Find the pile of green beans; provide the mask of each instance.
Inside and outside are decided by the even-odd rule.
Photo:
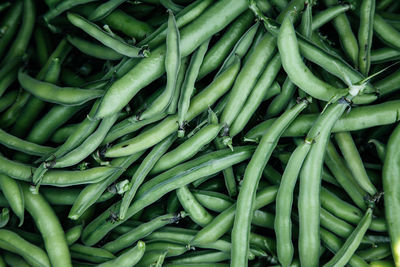
[[[400,267],[400,0],[137,0],[5,0],[0,3],[0,266],[70,267],[75,266],[212,267],[281,266],[285,267],[350,266]]]

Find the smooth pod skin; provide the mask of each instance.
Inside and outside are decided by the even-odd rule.
[[[399,165],[400,155],[398,147],[400,136],[400,127],[398,124],[397,126],[390,136],[387,146],[387,151],[383,167],[383,173],[382,177],[384,193],[385,217],[387,222],[388,230],[391,242],[392,253],[396,266],[400,266],[400,230],[399,232],[400,218],[399,207],[400,205],[398,187],[395,186],[398,182],[400,170],[400,163]]]
[[[119,215],[119,219],[124,219],[127,211],[138,189],[143,182],[150,171],[159,160],[162,155],[166,152],[176,139],[176,135],[172,134],[171,136],[162,141],[153,148],[142,162],[130,181],[130,187],[128,191],[124,193],[121,204]]]
[[[337,217],[347,222],[354,224],[358,224],[363,216],[363,211],[354,206],[349,203],[344,201],[334,194],[323,187],[321,187],[321,193],[320,197],[321,201],[321,207],[325,209]],[[370,230],[378,232],[383,232],[387,231],[386,221],[381,218],[374,218],[371,223]]]
[[[358,59],[359,49],[357,40],[353,32],[349,21],[346,14],[340,14],[332,20],[333,25],[335,29],[338,34],[340,42],[346,55],[350,59],[353,64],[356,68],[358,64]],[[337,0],[324,0],[325,5],[329,6],[336,5],[340,2]]]
[[[359,66],[360,72],[367,76],[369,72],[371,60],[371,49],[372,45],[373,29],[375,10],[375,0],[363,0],[360,6],[360,24],[358,33],[359,51],[358,59],[359,61]]]
[[[91,36],[106,46],[110,48],[123,55],[130,57],[146,57],[150,54],[146,48],[139,48],[128,44],[110,35],[101,29],[95,24],[91,22],[76,14],[68,13],[67,16],[69,21],[75,26],[81,29]]]
[[[353,176],[351,171],[349,169],[347,162],[340,155],[337,151],[334,144],[332,142],[328,142],[326,149],[326,156],[324,160],[326,165],[332,173],[334,177],[350,198],[360,209],[365,210],[367,207],[365,202],[365,198],[369,194],[360,187],[357,181]]]
[[[229,94],[229,99],[221,115],[220,122],[229,126],[231,125],[244,105],[258,79],[262,73],[263,67],[272,57],[275,51],[276,45],[276,40],[270,33],[266,33],[252,52],[249,58],[240,71],[236,80]]]
[[[181,64],[180,37],[179,29],[176,24],[175,18],[171,10],[169,10],[168,26],[168,30],[166,40],[165,64],[165,68],[167,79],[166,86],[162,93],[158,96],[144,112],[138,116],[140,120],[148,119],[152,117],[157,114],[164,112],[168,107],[170,105],[176,90],[178,90],[181,88],[176,88],[179,71]]]
[[[67,40],[75,47],[83,53],[93,57],[105,60],[116,60],[120,59],[124,56],[114,50],[105,46],[99,45],[74,36],[68,35]]]
[[[263,137],[260,142],[246,169],[241,189],[238,196],[235,220],[232,232],[232,266],[247,266],[247,255],[249,247],[249,238],[251,218],[255,195],[258,183],[262,173],[281,135],[287,127],[294,119],[308,104],[308,100],[302,100],[299,104],[289,109],[282,115],[277,120],[267,133]]]
[[[242,35],[233,48],[229,54],[225,59],[222,64],[217,73],[215,76],[217,77],[220,74],[234,61],[235,57],[237,57],[241,59],[245,56],[248,51],[252,51],[264,34],[263,32],[259,31],[258,30],[259,26],[258,22],[251,27]],[[250,52],[249,55],[251,54]]]
[[[179,187],[176,191],[177,196],[182,206],[186,212],[187,212],[191,219],[193,221],[197,224],[203,227],[212,221],[213,218],[208,212],[197,200],[190,191],[187,186]]]
[[[234,221],[237,206],[235,202],[217,216],[206,226],[202,229],[191,239],[190,244],[194,246],[200,246],[205,245],[216,241],[232,228]],[[261,208],[271,203],[275,200],[278,187],[272,186],[263,189],[258,192],[255,201],[255,205],[253,209],[254,214]]]
[[[248,29],[255,16],[249,10],[241,15],[233,22],[229,25],[227,29],[217,42],[208,50],[204,58],[198,74],[197,80],[201,79],[220,66],[228,56],[235,45],[241,37]],[[258,23],[256,27],[251,26],[253,37],[258,29]]]
[[[145,120],[137,120],[136,116],[128,118],[115,124],[110,130],[107,134],[102,143],[102,145],[104,145],[110,143],[123,136],[134,132],[139,130],[145,126],[149,125],[150,124],[161,120],[167,116],[166,112],[156,115],[149,119]]]
[[[306,141],[313,142],[312,146],[302,167],[300,174],[300,184],[298,204],[299,216],[299,254],[301,264],[305,266],[319,266],[319,260],[320,238],[319,234],[320,222],[320,203],[319,196],[321,180],[321,176],[326,146],[329,139],[332,127],[345,110],[347,106],[346,104],[336,103],[327,107],[314,125],[323,125],[323,127],[313,127],[307,135]]]
[[[178,122],[180,129],[184,129],[185,117],[190,104],[190,99],[193,93],[195,82],[198,77],[199,71],[204,58],[206,52],[207,52],[210,39],[206,40],[196,51],[191,58],[190,63],[185,75],[185,78],[182,85],[181,92],[178,105]]]
[[[379,104],[353,108],[349,113],[344,113],[335,124],[331,132],[354,131],[370,128],[376,126],[392,124],[400,120],[397,115],[400,111],[400,101],[396,100],[389,101]],[[306,115],[301,115],[295,119],[293,123],[287,128],[283,135],[285,137],[305,136],[312,126],[319,114],[304,114]],[[258,141],[275,120],[276,119],[270,119],[256,126],[245,135],[245,140]]]
[[[90,15],[88,18],[88,19],[92,21],[96,21],[102,19],[106,17],[114,10],[120,5],[124,3],[127,0],[111,0],[99,5]]]
[[[233,200],[229,197],[224,194],[218,192],[210,191],[199,190],[195,190],[191,190],[192,193],[200,204],[206,208],[213,211],[221,213],[222,212],[228,208],[233,204]]]
[[[172,264],[182,264],[184,266],[185,264],[190,265],[203,266],[202,264],[208,263],[209,264],[216,264],[217,266],[218,262],[220,262],[225,261],[230,259],[230,254],[228,253],[210,250],[207,250],[203,251],[196,251],[185,253],[186,254],[176,258],[171,261]]]
[[[386,47],[377,49],[371,51],[370,60],[371,60],[371,64],[375,64],[388,62],[398,60],[400,57],[400,51],[396,49],[388,47]]]
[[[217,124],[211,124],[204,127],[193,136],[177,147],[171,151],[162,156],[156,163],[152,170],[151,170],[150,174],[155,174],[160,173],[173,167],[191,158],[196,154],[206,145],[216,138],[221,128],[221,126]]]
[[[70,246],[76,242],[77,241],[78,241],[82,233],[83,227],[83,225],[81,224],[79,225],[77,225],[69,229],[65,232],[67,243]]]
[[[85,141],[73,150],[69,152],[61,157],[49,162],[50,168],[62,168],[72,166],[79,163],[87,157],[97,149],[110,129],[118,119],[118,114],[112,116],[104,118],[96,130],[89,136],[85,140]]]
[[[101,248],[94,247],[90,247],[79,244],[75,243],[77,244],[73,244],[70,248],[71,253],[71,257],[74,259],[84,260],[93,263],[102,263],[116,258],[117,257],[110,252]]]
[[[85,211],[99,200],[102,195],[112,183],[116,181],[125,171],[130,165],[140,158],[140,156],[146,151],[143,151],[126,157],[122,157],[111,161],[111,166],[117,169],[110,175],[101,181],[87,186],[84,189],[83,188],[73,204],[67,218],[74,220],[78,219],[83,215]]]
[[[0,174],[0,188],[3,194],[10,206],[12,210],[18,217],[20,221],[19,227],[23,224],[24,220],[24,212],[25,208],[24,199],[22,191],[20,186],[18,182],[10,177],[6,175],[2,174]]]
[[[346,161],[347,165],[352,173],[354,178],[359,185],[367,192],[372,196],[376,194],[377,190],[374,185],[369,178],[367,174],[361,158],[356,146],[350,133],[348,132],[343,132],[335,134],[335,139]]]
[[[342,242],[340,239],[330,232],[324,229],[321,229],[321,239],[324,244],[331,252],[335,254],[338,250],[339,251],[342,246]],[[347,264],[352,267],[366,267],[371,266],[356,254],[354,254],[350,259]]]
[[[15,150],[20,151],[26,154],[38,156],[43,156],[51,153],[56,149],[51,147],[39,145],[19,138],[4,131],[4,130],[0,129],[0,143],[5,146],[11,149]]]
[[[103,263],[97,266],[102,267],[110,267],[117,266],[126,267],[130,267],[134,266],[140,261],[144,254],[146,249],[146,244],[142,241],[138,241],[137,246],[133,247],[126,251],[115,259]]]
[[[62,65],[65,59],[71,50],[69,43],[63,38],[52,53],[47,58],[46,56],[46,61],[39,73],[37,74],[36,78],[45,82],[56,84],[57,83],[60,75]],[[11,131],[11,133],[19,137],[23,137],[32,127],[37,118],[45,107],[46,106],[45,102],[35,97],[31,96],[22,111],[15,123]],[[26,92],[24,93],[28,95],[30,93]]]
[[[32,34],[35,21],[35,6],[32,0],[23,0],[22,24],[13,42],[9,48],[6,55],[2,60],[0,64],[2,70],[6,70],[10,66],[12,61],[17,61],[21,60],[22,55],[24,54],[27,47]],[[3,78],[4,72],[0,71],[1,74],[0,77]]]
[[[156,144],[174,132],[178,130],[179,127],[177,123],[177,115],[168,116],[168,117],[150,129],[129,140],[120,143],[108,149],[105,155],[107,157],[119,157],[125,155],[129,155],[146,149]],[[189,122],[225,94],[231,87],[240,68],[240,62],[236,60],[235,64],[231,65],[226,71],[215,79],[208,87],[204,89],[192,99],[187,115],[186,120]]]
[[[46,185],[61,186],[59,187],[90,183],[94,183],[106,179],[110,175],[118,169],[111,167],[96,167],[81,171],[48,171],[43,177],[41,185]],[[0,155],[0,173],[2,173],[12,177],[15,179],[24,181],[31,182],[32,177],[32,173],[36,170],[31,166],[10,160]]]
[[[109,217],[109,211],[111,210],[118,209],[120,203],[118,202],[94,220],[84,229],[83,236],[83,242],[88,245],[95,244],[111,230],[147,206],[153,203],[169,192],[192,182],[203,177],[216,173],[228,167],[241,162],[250,157],[253,149],[252,147],[236,147],[234,152],[227,150],[222,150],[212,153],[210,153],[202,157],[203,163],[199,164],[197,159],[193,160],[190,162],[182,164],[181,168],[188,164],[194,164],[196,165],[189,170],[185,168],[185,171],[177,172],[172,171],[169,177],[160,185],[152,187],[148,190],[137,195],[137,199],[133,203],[128,209],[126,219],[115,223],[109,222],[105,220]],[[158,177],[155,177],[147,183],[149,183]],[[142,188],[146,187],[146,183],[142,187]]]
[[[303,62],[299,52],[298,44],[294,28],[291,21],[287,17],[283,22],[280,28],[278,36],[278,47],[281,57],[282,65],[292,82],[298,86],[301,89],[311,96],[320,100],[329,101],[339,94],[346,94],[347,89],[338,89],[323,81],[316,77]]]
[[[30,264],[35,267],[51,267],[49,259],[44,251],[40,248],[30,243],[12,231],[7,230],[3,229],[0,229],[0,248],[4,249],[17,254],[21,256]]]
[[[21,184],[25,200],[25,205],[26,209],[32,216],[37,227],[42,235],[46,250],[52,266],[60,266],[64,267],[68,266],[72,266],[71,262],[71,258],[64,232],[58,219],[58,218],[50,206],[40,194],[33,194],[30,190],[27,184]]]
[[[45,101],[62,105],[72,106],[77,105],[81,105],[86,102],[93,99],[100,97],[105,93],[101,90],[90,90],[77,88],[67,87],[59,87],[53,84],[39,81],[31,77],[27,74],[21,71],[18,74],[18,79],[22,87],[37,97]]]
[[[148,58],[142,60],[126,74],[115,82],[108,90],[104,97],[95,117],[101,118],[117,112],[123,108],[137,93],[141,89],[159,77],[164,73],[164,67],[166,47],[163,45],[153,50],[151,54]],[[181,56],[184,57],[194,51],[197,47],[211,36],[222,29],[233,20],[242,12],[247,8],[247,1],[243,0],[224,0],[216,3],[204,12],[192,23],[180,31],[181,39],[180,48],[181,46]]]
[[[390,46],[391,46],[397,49],[400,49],[400,43],[399,45],[400,36],[400,32],[397,30],[383,19],[379,14],[375,14],[374,16],[373,25],[375,35]]]
[[[339,15],[346,12],[347,11],[351,8],[350,5],[336,5],[338,6],[333,6],[328,8],[325,10],[321,11],[314,16],[313,15],[312,22],[312,31],[314,31],[318,29],[325,24]]]
[[[333,258],[329,262],[324,265],[324,267],[345,266],[357,249],[360,244],[362,239],[369,227],[371,223],[372,217],[372,208],[368,208],[368,209],[363,217],[360,222],[351,234],[346,240],[342,247],[338,250]]]
[[[400,78],[400,70],[397,71],[389,75],[383,79],[376,82],[375,85],[376,87],[379,91],[381,96],[385,96],[394,92],[398,91],[400,88],[399,84]]]
[[[277,115],[281,112],[282,112],[289,102],[292,99],[295,92],[296,87],[291,81],[288,76],[284,82],[282,86],[281,92],[274,98],[273,98],[271,102],[268,106],[267,113],[267,118],[273,117]]]
[[[280,56],[277,53],[268,63],[251,92],[242,109],[237,116],[230,128],[229,131],[230,136],[233,137],[242,131],[249,121],[252,115],[253,115],[264,99],[264,97],[272,85],[277,75],[281,68]]]
[[[120,236],[116,239],[105,244],[102,248],[103,248],[113,253],[120,251],[130,246],[140,239],[145,237],[155,231],[167,225],[177,221],[179,219],[179,215],[173,214],[168,214],[157,217],[150,221],[145,223],[142,223],[138,226]]]
[[[293,194],[297,179],[304,161],[311,147],[311,143],[307,142],[304,142],[295,149],[290,158],[285,168],[285,170],[282,176],[276,199],[276,213],[274,226],[277,242],[277,253],[279,261],[283,266],[290,266],[293,258],[294,250],[292,242],[292,227],[291,218],[293,199]]]
[[[1,22],[1,28],[4,29],[4,32],[1,39],[0,40],[0,57],[2,58],[6,48],[18,28],[18,21],[22,13],[23,1],[19,0],[21,1],[15,1],[11,8],[7,10],[9,11],[5,15]]]

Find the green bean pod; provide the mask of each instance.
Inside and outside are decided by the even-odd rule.
[[[10,177],[6,175],[2,174],[0,174],[0,188],[10,206],[12,210],[18,217],[20,221],[19,227],[23,224],[24,220],[24,205],[25,207],[23,194],[21,189],[19,183]]]
[[[372,196],[376,194],[377,190],[370,180],[363,165],[362,160],[360,156],[356,146],[350,133],[348,132],[343,132],[335,134],[335,140],[336,140],[349,168],[352,173],[355,180],[362,188]]]
[[[257,82],[251,92],[242,109],[237,116],[230,128],[229,131],[230,136],[233,137],[243,130],[243,129],[249,121],[251,117],[264,99],[266,94],[272,85],[281,67],[280,57],[277,53],[270,61],[259,78]]]
[[[339,120],[335,124],[331,132],[355,131],[369,128],[377,126],[391,124],[399,121],[399,117],[397,115],[400,111],[400,101],[395,100],[393,101],[389,101],[379,104],[353,108],[349,113],[343,114]],[[305,136],[310,129],[317,118],[319,114],[304,114],[297,117],[294,121],[286,130],[283,134],[284,137],[288,137]],[[258,125],[249,131],[245,136],[245,140],[254,141],[258,142],[261,137],[275,120],[276,119],[270,119]]]
[[[162,94],[141,114],[139,116],[140,120],[148,119],[155,115],[163,112],[167,109],[171,102],[174,95],[175,90],[180,90],[176,86],[179,71],[181,63],[180,38],[179,30],[176,24],[175,18],[172,12],[169,9],[168,27],[168,31],[166,39],[166,45],[165,66],[167,79],[167,83],[165,88]]]
[[[346,12],[346,11],[350,10],[351,6],[349,5],[336,5],[338,6],[333,6],[328,8],[325,10],[321,11],[314,16],[312,22],[312,31],[314,31],[318,29],[322,26],[336,17],[341,14]]]
[[[136,227],[124,234],[120,236],[116,239],[105,244],[102,248],[103,248],[113,253],[115,253],[130,246],[140,239],[145,237],[158,229],[162,228],[166,225],[173,223],[179,220],[181,215],[173,214],[167,214],[158,217],[146,223],[142,223]]]
[[[187,187],[188,186],[179,187],[176,191],[177,196],[182,206],[186,212],[187,212],[191,219],[193,221],[197,224],[204,227],[206,225],[211,222],[213,218],[204,207],[200,204]]]
[[[311,143],[304,142],[295,149],[290,158],[285,168],[285,170],[282,176],[276,199],[276,213],[274,227],[277,240],[277,253],[279,261],[283,266],[290,266],[293,259],[294,249],[292,242],[292,232],[291,213],[292,209],[294,188],[302,166],[305,159],[311,147]]]
[[[353,64],[356,68],[358,64],[358,59],[359,49],[357,40],[352,30],[349,20],[345,14],[341,14],[334,18],[332,22],[335,29],[339,36],[339,40],[347,57],[350,59]],[[337,0],[324,0],[325,5],[329,6],[336,5],[340,2]]]
[[[98,265],[100,267],[108,267],[119,266],[123,267],[134,266],[140,261],[143,256],[145,252],[146,246],[144,242],[142,241],[138,241],[137,245],[124,252],[124,253],[120,255],[116,258]]]
[[[249,242],[249,237],[251,217],[251,212],[254,205],[254,198],[256,190],[262,171],[265,167],[281,135],[288,126],[301,111],[306,108],[309,102],[307,100],[303,100],[295,106],[289,109],[282,115],[281,115],[270,129],[263,137],[260,142],[246,169],[241,190],[238,197],[235,220],[232,232],[232,262],[233,266],[247,266],[247,257]],[[245,249],[242,248],[244,244]]]
[[[229,99],[222,113],[220,121],[230,127],[244,105],[253,88],[263,71],[262,67],[271,59],[275,51],[276,43],[276,39],[268,33],[266,33],[257,45],[250,57],[240,71],[231,91],[230,90]]]
[[[360,72],[367,76],[369,72],[371,60],[371,50],[373,33],[373,29],[375,10],[375,0],[363,0],[360,6],[360,24],[358,33],[359,51],[358,59]]]
[[[16,31],[18,27],[18,21],[20,18],[22,11],[23,3],[21,0],[19,1],[15,1],[15,2],[5,15],[1,22],[2,38],[1,36],[0,43],[0,58],[2,58],[6,48]]]
[[[150,129],[129,140],[120,143],[108,149],[105,155],[107,157],[119,157],[123,155],[128,155],[148,148],[156,144],[174,132],[178,130],[177,117],[176,115],[168,117]],[[215,102],[230,89],[239,70],[240,62],[236,60],[235,64],[231,65],[226,71],[215,79],[208,87],[203,90],[192,99],[186,118],[188,122],[205,110],[212,104]]]
[[[119,214],[119,219],[124,219],[127,211],[138,189],[150,171],[172,144],[176,140],[176,135],[174,134],[162,141],[151,150],[151,151],[142,162],[130,181],[130,187],[128,191],[124,193],[121,203]]]
[[[385,217],[387,222],[389,235],[391,239],[391,245],[393,258],[396,265],[400,265],[400,252],[399,247],[400,241],[400,234],[398,226],[400,221],[400,215],[397,208],[400,204],[398,197],[398,189],[395,185],[398,180],[399,166],[398,162],[400,154],[396,146],[400,137],[400,128],[398,125],[390,136],[387,146],[387,151],[383,167],[383,173],[382,178],[383,182],[385,211]]]
[[[178,122],[180,129],[184,130],[185,117],[189,107],[190,103],[190,99],[193,93],[195,82],[198,77],[199,71],[204,58],[206,52],[207,52],[210,39],[206,40],[196,51],[192,56],[190,62],[189,66],[186,72],[185,79],[183,82],[179,99],[178,108]]]
[[[111,166],[115,167],[116,171],[101,181],[85,187],[78,196],[73,204],[69,213],[68,217],[73,220],[77,220],[86,210],[99,200],[102,195],[107,188],[109,186],[122,175],[129,166],[134,162],[140,158],[140,157],[145,151],[128,156],[116,159],[111,162]]]
[[[365,233],[369,227],[371,223],[372,217],[372,208],[368,208],[364,216],[353,232],[351,234],[346,240],[342,247],[338,250],[333,258],[329,262],[324,265],[325,267],[338,266],[345,266],[352,256],[357,249]]]
[[[110,0],[96,7],[96,9],[92,12],[88,18],[89,20],[94,21],[100,20],[106,17],[114,10],[120,5],[124,3],[127,0]]]
[[[95,24],[76,14],[72,13],[68,13],[67,16],[69,21],[75,26],[81,29],[94,38],[106,46],[110,48],[123,55],[130,57],[146,57],[150,54],[146,47],[141,48],[135,47],[124,42],[107,33],[101,29]]]
[[[225,59],[229,57],[231,51],[236,50],[232,47],[234,47],[244,33],[249,30],[248,28],[255,17],[253,15],[249,10],[241,15],[233,22],[228,26],[228,28],[220,38],[207,52],[200,68],[197,80],[201,79],[210,73],[218,67],[223,63]],[[250,27],[253,37],[257,31],[259,23],[256,23],[257,26]]]
[[[0,143],[5,146],[11,149],[15,150],[20,151],[27,154],[37,156],[43,156],[51,153],[56,149],[51,147],[39,145],[28,141],[26,141],[8,133],[1,129],[0,130]]]
[[[166,48],[164,44],[152,51],[151,55],[147,58],[141,61],[125,75],[118,80],[108,89],[96,114],[95,118],[101,118],[117,112],[123,108],[141,89],[159,77],[164,73],[165,54]],[[212,35],[221,30],[247,8],[247,2],[244,0],[224,0],[218,2],[209,8],[192,23],[180,31],[181,41],[180,45],[181,51],[181,57],[185,57],[196,49],[198,45],[211,37]]]
[[[211,124],[203,128],[193,136],[173,150],[169,152],[164,155],[157,161],[150,174],[155,174],[160,173],[173,167],[191,158],[195,155],[207,144],[214,140],[218,134],[221,128],[221,126],[217,124]]]
[[[83,225],[81,224],[79,225],[77,225],[69,229],[65,232],[67,243],[70,246],[76,242],[77,241],[78,241],[81,235],[83,229]]]
[[[58,104],[65,105],[69,106],[80,105],[88,101],[102,96],[105,93],[101,90],[90,90],[77,88],[67,87],[59,87],[53,84],[48,83],[39,81],[31,77],[27,74],[21,71],[18,74],[18,79],[22,87],[37,97],[45,101]]]
[[[3,229],[0,229],[0,247],[5,250],[15,253],[23,257],[27,262],[33,266],[38,267],[51,267],[49,259],[44,251],[40,248],[30,243],[21,237],[17,234],[11,231]]]
[[[209,224],[199,231],[197,233],[191,240],[190,243],[191,246],[199,246],[208,244],[215,241],[222,236],[232,228],[234,221],[237,206],[236,202],[222,212],[217,216]],[[255,201],[255,205],[253,209],[253,214],[259,209],[271,203],[275,200],[277,191],[277,186],[272,186],[263,189],[259,191],[256,197]]]
[[[361,187],[359,185],[346,164],[345,160],[340,156],[332,142],[328,142],[326,149],[326,154],[325,163],[328,167],[337,181],[347,194],[350,198],[360,209],[365,210],[367,207],[365,202],[365,198],[369,194]]]
[[[72,266],[71,262],[71,258],[64,232],[58,219],[58,218],[50,206],[40,194],[33,194],[27,185],[23,184],[22,188],[24,195],[26,208],[33,218],[35,223],[42,235],[47,253],[49,257],[52,266]]]
[[[199,158],[183,164],[171,169],[170,175],[168,175],[162,183],[162,186],[147,187],[151,189],[137,193],[137,198],[129,208],[127,212],[126,220],[147,206],[153,203],[167,193],[178,188],[188,184],[198,179],[218,172],[226,168],[245,160],[249,158],[253,148],[251,147],[237,147],[234,152],[227,150],[223,150],[207,154]],[[123,222],[124,220],[114,223],[105,221],[109,216],[109,211],[119,208],[119,201],[116,204],[112,206],[88,225],[84,230],[83,235],[83,242],[89,245],[97,243],[105,234]],[[141,186],[146,189],[146,184],[158,179],[156,177]],[[186,166],[188,165],[194,165],[189,172]],[[182,168],[185,171],[175,171]],[[158,176],[159,178],[162,174]]]
[[[35,25],[35,8],[34,4],[32,0],[23,0],[23,9],[22,13],[23,17],[22,20],[22,24],[15,38],[6,55],[0,63],[0,66],[4,69],[6,69],[8,65],[12,65],[11,62],[16,61],[18,62],[19,60],[25,52],[32,34],[34,23]],[[0,75],[1,79],[4,77]]]
[[[321,229],[321,238],[325,246],[333,253],[337,253],[340,249],[342,245],[342,243],[340,239],[330,232],[324,229]],[[348,265],[352,267],[365,267],[370,266],[369,264],[365,262],[362,258],[355,254],[355,255],[352,256],[348,262]]]
[[[94,263],[103,263],[116,258],[112,253],[102,248],[90,247],[75,243],[71,246],[70,247],[71,255],[72,259],[76,259],[83,260]]]
[[[74,36],[68,35],[67,40],[75,47],[83,53],[92,57],[93,57],[105,60],[117,60],[122,59],[123,55],[108,47],[96,44]]]
[[[200,204],[206,208],[213,211],[221,213],[222,212],[228,208],[233,204],[233,200],[224,194],[218,192],[201,190],[195,190],[191,190],[192,193]]]

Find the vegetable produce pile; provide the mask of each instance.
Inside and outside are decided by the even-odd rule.
[[[146,0],[134,1],[118,0],[5,0],[0,3],[0,266],[232,266],[236,267],[253,266],[400,266],[400,74],[400,0],[390,0]]]

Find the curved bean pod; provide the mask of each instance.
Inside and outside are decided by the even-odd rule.
[[[127,267],[134,266],[140,261],[143,256],[145,252],[146,246],[144,242],[142,241],[138,241],[137,245],[124,252],[124,253],[120,255],[116,258],[98,265],[100,267],[111,267],[116,266]]]
[[[176,135],[174,134],[162,141],[151,150],[151,151],[141,163],[138,169],[137,169],[130,182],[130,187],[128,191],[124,193],[121,203],[119,214],[119,219],[124,219],[127,211],[138,189],[144,180],[156,163],[160,158],[168,149],[176,139]]]
[[[137,93],[141,89],[159,77],[164,73],[165,52],[166,48],[164,45],[153,50],[149,57],[141,61],[125,75],[118,80],[108,89],[96,114],[95,118],[101,118],[117,112],[123,108]],[[216,3],[205,11],[195,21],[180,31],[181,39],[181,56],[184,57],[194,51],[197,47],[211,36],[222,29],[242,12],[247,9],[247,1],[243,0],[224,0]]]
[[[151,170],[150,174],[155,174],[160,173],[173,167],[191,158],[200,151],[202,147],[209,143],[216,138],[221,128],[221,126],[217,124],[211,124],[205,127],[204,127],[192,137],[171,151],[162,156],[156,163],[152,170]]]
[[[172,172],[168,180],[167,178],[161,185],[152,187],[148,190],[140,194],[137,194],[137,198],[129,208],[127,212],[126,220],[147,206],[153,203],[167,193],[180,187],[188,184],[198,179],[218,172],[228,167],[241,162],[250,157],[253,149],[252,147],[237,147],[234,152],[227,150],[223,150],[208,154],[192,161],[181,165],[182,169],[186,165],[194,164],[196,165],[189,170],[185,168],[185,170],[181,172]],[[119,208],[120,203],[116,203],[94,220],[84,229],[83,236],[83,242],[88,245],[95,244],[111,230],[123,222],[125,220],[122,220],[116,223],[107,222],[106,220],[109,216],[109,212]],[[199,159],[204,160],[208,160],[200,164],[198,164]],[[157,178],[157,176],[148,182],[148,183]],[[142,187],[142,188],[146,187],[146,182]]]
[[[10,177],[6,175],[2,174],[0,174],[0,188],[10,206],[12,210],[18,217],[20,221],[19,227],[23,224],[24,220],[24,212],[25,208],[24,199],[19,183]]]
[[[24,195],[26,208],[33,218],[35,223],[42,235],[46,249],[52,266],[64,266],[62,267],[71,266],[71,258],[64,232],[56,215],[50,206],[40,194],[33,194],[27,185],[23,184],[22,188]]]
[[[254,200],[257,186],[263,170],[265,167],[281,135],[287,127],[302,110],[307,107],[309,102],[306,100],[302,100],[299,104],[289,109],[282,115],[281,115],[270,129],[263,137],[252,158],[246,169],[241,190],[240,190],[238,198],[235,220],[232,232],[232,266],[247,266],[247,255],[249,247],[249,239],[251,215],[254,204]]]
[[[117,60],[122,59],[123,55],[108,47],[96,44],[74,36],[69,35],[68,34],[67,39],[72,45],[85,54],[90,56],[93,57],[105,60]]]
[[[142,223],[136,227],[124,234],[120,236],[116,239],[105,244],[102,248],[103,248],[113,253],[115,253],[130,246],[140,239],[145,237],[158,229],[162,228],[164,226],[175,222],[179,219],[179,215],[173,214],[167,214],[158,217],[146,223]]]
[[[3,229],[0,229],[0,246],[1,248],[17,254],[23,257],[27,262],[33,266],[38,267],[51,267],[49,259],[44,251],[40,248],[30,243],[12,231],[7,230]]]
[[[18,74],[18,79],[22,87],[37,97],[45,101],[58,104],[72,106],[77,105],[81,105],[86,102],[93,99],[100,97],[105,93],[101,90],[90,90],[77,88],[67,87],[59,87],[53,84],[39,81],[31,77],[27,74],[21,71]]]
[[[398,226],[400,222],[400,217],[399,210],[396,208],[400,206],[400,203],[398,197],[398,187],[394,186],[397,182],[399,177],[398,174],[400,172],[398,163],[400,155],[396,144],[398,144],[400,137],[400,126],[397,126],[390,136],[387,146],[387,151],[383,167],[383,177],[382,175],[384,193],[385,215],[387,222],[389,235],[391,239],[392,254],[396,265],[400,265],[400,252],[399,248],[400,240],[400,234]]]
[[[105,155],[107,157],[119,157],[123,155],[129,155],[148,148],[156,144],[174,132],[178,130],[177,117],[176,115],[168,117],[150,129],[131,139],[118,144],[108,149]],[[187,115],[186,119],[188,122],[205,110],[212,104],[228,91],[231,87],[239,70],[240,62],[236,60],[235,64],[231,65],[226,71],[215,79],[208,87],[203,90],[192,99]]]

